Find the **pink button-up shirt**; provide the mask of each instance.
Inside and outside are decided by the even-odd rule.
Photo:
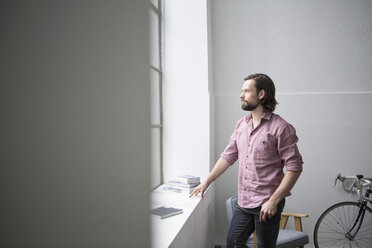
[[[284,175],[283,169],[284,165],[287,171],[302,171],[302,158],[299,152],[296,144],[298,140],[294,127],[288,123],[278,115],[267,111],[262,117],[259,125],[255,129],[253,126],[252,115],[250,114],[239,120],[227,146],[221,155],[231,166],[239,158],[238,193],[238,202],[241,207],[248,208],[253,208],[261,206],[264,202],[268,200],[280,184]]]

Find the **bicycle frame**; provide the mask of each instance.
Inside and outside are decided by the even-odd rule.
[[[359,230],[362,225],[364,217],[366,211],[366,207],[369,201],[365,200],[366,199],[361,199],[360,201],[359,199],[360,208],[359,212],[354,224],[351,228],[345,235],[345,237],[349,239],[351,241],[353,241]],[[367,198],[369,198],[369,196],[372,192],[371,187],[369,187],[366,189],[365,196]],[[357,226],[357,224],[359,225],[353,235],[352,233],[353,229]],[[359,224],[357,223],[359,222]]]

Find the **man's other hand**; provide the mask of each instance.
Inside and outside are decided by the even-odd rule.
[[[276,214],[277,210],[277,204],[274,202],[270,200],[269,200],[262,205],[259,217],[260,221],[266,221],[267,217],[269,219]]]

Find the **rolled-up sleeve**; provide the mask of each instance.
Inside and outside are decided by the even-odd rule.
[[[298,139],[295,128],[291,125],[287,124],[280,133],[278,137],[278,149],[279,155],[287,171],[297,171],[301,172],[303,169],[302,163],[303,165],[302,157],[298,149],[297,145]]]
[[[238,150],[236,140],[237,129],[236,127],[233,133],[230,138],[229,143],[226,147],[222,154],[220,156],[226,160],[229,164],[230,166],[235,163],[235,162],[238,158]]]

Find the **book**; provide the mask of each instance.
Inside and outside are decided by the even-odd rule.
[[[201,183],[196,183],[186,184],[182,182],[180,182],[176,180],[171,180],[169,181],[165,184],[172,186],[177,186],[187,188],[193,188],[199,185]]]
[[[164,206],[156,208],[150,210],[152,214],[160,216],[161,219],[167,218],[178,214],[182,214],[183,212],[183,210],[179,208],[170,207]]]
[[[195,176],[191,175],[181,175],[177,176],[172,180],[187,184],[191,184],[200,183],[200,177]]]
[[[189,194],[193,192],[193,191],[196,187],[191,188],[187,188],[178,186],[165,185],[163,188],[163,190],[164,190],[180,193],[187,193]]]

